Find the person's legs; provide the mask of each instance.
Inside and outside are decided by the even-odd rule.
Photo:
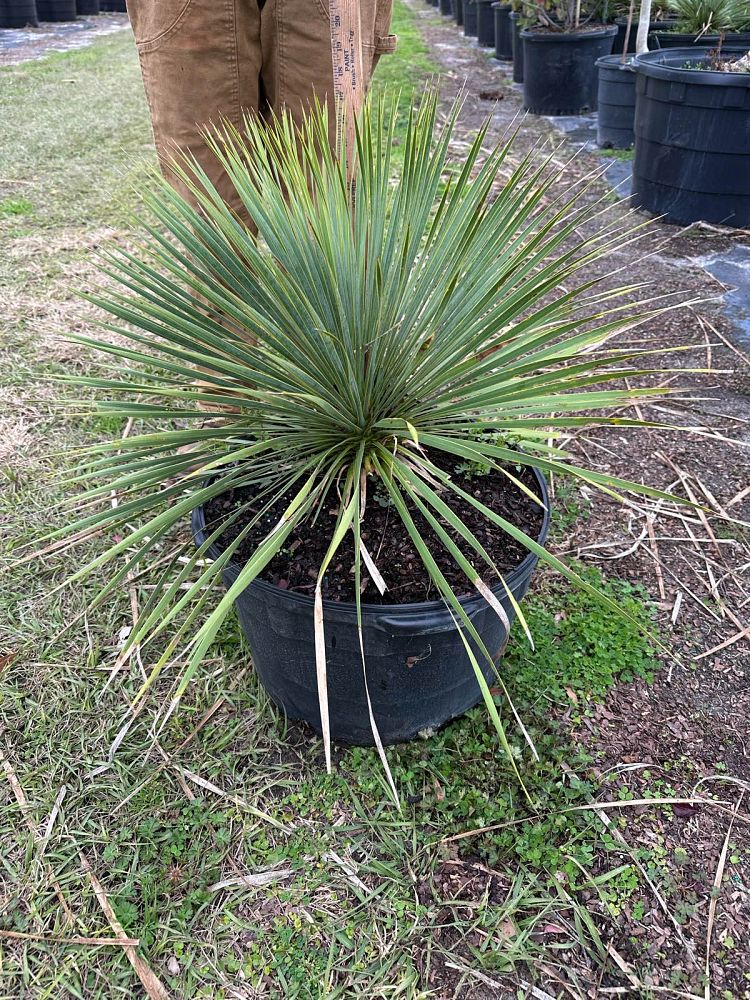
[[[230,205],[238,209],[238,201],[228,180],[202,138],[201,129],[224,118],[240,128],[244,111],[258,111],[261,68],[260,20],[259,0],[128,0],[128,7],[137,45],[160,165],[165,176],[180,193],[187,194],[170,169],[170,162],[179,149],[194,155]]]
[[[225,118],[241,130],[243,115],[289,108],[297,121],[317,96],[322,101],[329,97],[333,78],[328,0],[128,0],[128,8],[136,40],[161,170],[169,182],[184,196],[191,196],[171,170],[171,162],[180,150],[193,154],[227,203],[251,225],[227,176],[204,141],[202,129]],[[395,38],[388,33],[393,0],[361,0],[360,9],[364,70],[368,80],[381,53],[394,50]]]
[[[316,97],[322,101],[330,97],[333,79],[330,31],[329,0],[127,0],[137,45],[161,168],[168,180],[183,194],[187,194],[169,167],[178,148],[195,156],[232,208],[239,208],[236,195],[202,137],[200,130],[224,117],[240,129],[244,113],[288,108],[298,121]],[[366,84],[381,54],[393,50],[396,38],[388,34],[393,0],[360,0],[359,13]]]
[[[262,78],[269,105],[276,114],[287,108],[298,122],[316,98],[323,102],[331,97],[333,78],[329,0],[266,0],[261,13]],[[360,0],[358,5],[365,80],[367,86],[381,54],[394,51],[396,39],[389,32],[393,0]],[[332,141],[334,136],[335,117],[332,110],[329,115]]]

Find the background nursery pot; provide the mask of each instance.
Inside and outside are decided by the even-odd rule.
[[[628,17],[616,17],[614,22],[618,29],[618,33],[614,40],[612,54],[622,54],[627,33]],[[638,24],[637,16],[631,24],[631,29],[628,38],[628,45],[627,52],[634,54],[636,47],[636,43]],[[662,19],[660,20],[654,20],[649,23],[649,40],[652,32],[669,30],[670,23],[668,19]]]
[[[633,205],[667,217],[669,221],[686,224],[700,220],[742,227],[750,226],[750,73],[731,73],[698,68],[709,64],[709,48],[651,51],[636,58],[636,80],[635,155],[633,165]],[[745,51],[725,49],[723,58],[739,58]]]
[[[475,674],[452,616],[442,601],[393,605],[361,605],[368,685],[375,720],[384,745],[407,741],[426,729],[436,729],[480,702],[482,696]],[[252,652],[254,668],[270,697],[291,719],[304,720],[320,733],[320,712],[316,676],[313,598],[255,579],[235,602],[235,607]],[[325,601],[327,675],[331,739],[347,744],[372,745],[373,741],[363,677],[355,604]],[[501,659],[509,636],[500,618],[479,594],[460,601],[497,664]],[[517,567],[504,576],[517,601],[526,594],[538,558],[530,552]],[[543,545],[549,527],[549,497],[543,475],[534,469],[540,496],[547,509],[537,541]],[[192,525],[196,545],[207,539],[203,506],[193,510]],[[512,623],[514,611],[501,584],[492,588]],[[227,587],[236,579],[241,566],[230,562],[222,575]],[[482,656],[477,658],[490,685],[495,674]],[[207,552],[215,560],[222,550],[213,544]]]
[[[483,47],[491,48],[495,46],[495,17],[492,0],[475,0],[477,11],[477,36],[478,44]]]
[[[494,13],[495,43],[495,55],[498,60],[510,61],[513,57],[513,27],[510,17],[512,9],[510,4],[494,2],[492,6]]]
[[[0,0],[0,29],[13,29],[38,26],[39,22],[37,13],[35,0]]]
[[[509,18],[511,22],[512,38],[513,83],[523,83],[524,77],[524,48],[521,36],[521,31],[523,30],[522,17],[521,13],[517,11],[511,11]]]
[[[39,20],[43,22],[57,22],[74,21],[77,15],[76,4],[76,0],[37,0],[37,8]]]
[[[463,0],[463,23],[464,35],[468,37],[476,37],[478,32],[478,0]]]
[[[595,64],[597,59],[611,53],[612,40],[618,30],[614,25],[573,32],[527,29],[520,31],[524,52],[524,107],[533,113],[554,116],[581,114],[596,110],[597,104],[598,72]]]
[[[698,35],[673,31],[665,30],[663,24],[649,35],[649,47],[659,49],[684,48],[696,45],[702,48],[714,48],[718,46],[721,40],[721,36],[717,34],[706,34]],[[744,46],[746,52],[750,45],[750,32],[736,32],[726,31],[723,36],[722,49],[740,47]]]
[[[600,57],[595,64],[598,70],[598,94],[597,143],[601,148],[628,149],[634,145],[635,89],[635,69],[630,59],[623,63],[621,55],[613,55]]]

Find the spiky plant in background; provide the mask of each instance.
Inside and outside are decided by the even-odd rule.
[[[231,213],[196,162],[178,168],[199,204],[198,211],[162,181],[146,202],[155,219],[139,252],[109,251],[103,269],[122,289],[91,298],[111,315],[118,342],[74,338],[112,358],[110,377],[70,378],[98,389],[97,412],[164,424],[164,428],[87,448],[74,502],[95,507],[59,534],[102,530],[124,536],[73,575],[73,582],[106,563],[118,562],[98,604],[127,576],[164,556],[157,549],[194,508],[231,489],[252,487],[255,513],[244,512],[245,526],[214,563],[205,564],[205,553],[226,527],[219,524],[190,558],[161,573],[129,641],[131,647],[168,637],[140,696],[170,661],[182,664],[170,704],[175,706],[211,646],[235,599],[264,569],[294,530],[322,530],[316,515],[334,496],[337,512],[315,589],[319,697],[327,755],[324,629],[321,583],[346,533],[354,535],[356,594],[369,559],[359,533],[364,509],[375,487],[387,493],[438,592],[456,618],[497,731],[506,746],[501,720],[468,640],[489,655],[414,521],[418,511],[467,577],[467,587],[488,596],[499,575],[487,553],[451,506],[459,497],[581,588],[591,587],[537,542],[458,486],[443,469],[446,459],[481,463],[524,488],[509,469],[518,465],[567,474],[614,497],[625,489],[663,497],[661,492],[574,465],[553,443],[555,436],[594,424],[638,425],[611,412],[666,390],[621,388],[624,379],[642,377],[637,352],[607,349],[608,338],[639,320],[622,299],[632,288],[602,289],[587,269],[633,234],[631,222],[605,219],[591,237],[578,234],[593,207],[553,194],[560,173],[531,153],[511,168],[507,141],[481,159],[488,127],[481,129],[458,167],[447,163],[458,107],[439,125],[437,95],[430,93],[406,122],[401,173],[394,179],[391,158],[397,116],[394,105],[365,108],[358,126],[352,191],[345,165],[328,150],[325,110],[314,114],[299,134],[287,118],[271,124],[248,119],[242,134],[225,124],[210,140],[258,234]],[[247,533],[282,496],[290,498],[285,512],[217,603],[212,591]],[[115,509],[106,501],[113,489],[121,500]],[[224,419],[206,421],[221,406]]]
[[[677,19],[675,30],[682,33],[698,35],[713,34],[730,31],[737,32],[750,30],[750,6],[746,0],[669,0],[669,10]]]

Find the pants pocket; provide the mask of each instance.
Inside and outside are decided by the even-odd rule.
[[[128,0],[128,10],[136,42],[141,51],[153,51],[179,28],[189,12],[195,0]]]

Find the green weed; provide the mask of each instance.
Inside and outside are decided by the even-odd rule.
[[[19,216],[31,214],[34,210],[32,203],[26,199],[21,197],[15,198],[10,197],[0,200],[0,217]]]

